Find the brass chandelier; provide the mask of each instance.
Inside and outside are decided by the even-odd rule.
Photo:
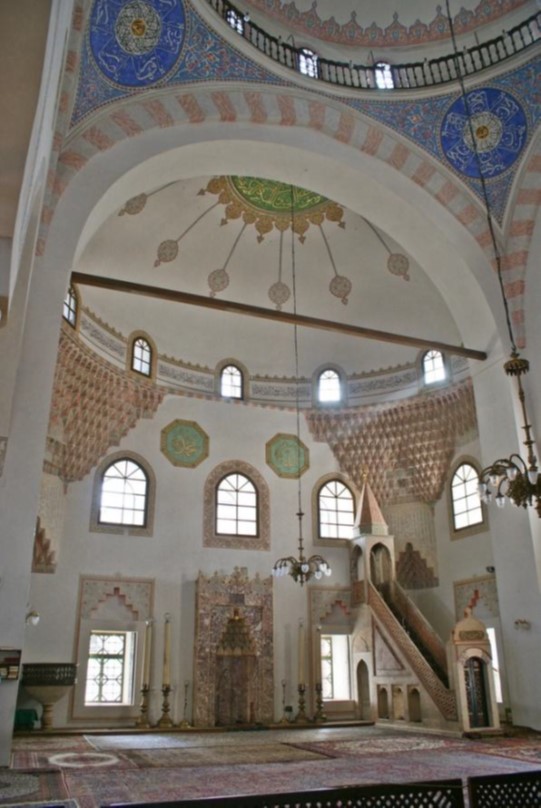
[[[477,139],[486,136],[486,132],[476,131],[462,72],[451,13],[448,0],[446,0],[446,7],[453,47],[455,66],[460,86],[468,129],[469,141],[477,164],[488,227],[505,315],[508,334],[511,347],[511,356],[504,364],[504,370],[507,376],[516,378],[522,419],[521,427],[525,434],[526,460],[519,453],[512,453],[506,458],[500,458],[487,465],[480,473],[479,491],[480,497],[487,504],[494,500],[499,507],[503,507],[507,500],[517,506],[534,507],[541,518],[541,481],[535,449],[535,442],[532,436],[532,427],[527,414],[522,378],[529,372],[529,361],[520,356],[514,336],[509,309],[502,276],[502,258],[494,230],[488,194]]]
[[[302,521],[304,514],[302,510],[302,498],[300,446],[300,414],[298,336],[298,328],[296,320],[294,326],[295,387],[296,411],[296,439],[297,461],[297,487],[298,509],[297,513],[299,537],[298,542],[298,559],[291,555],[277,559],[272,569],[273,576],[281,577],[289,574],[296,583],[300,583],[301,587],[313,578],[319,580],[325,575],[330,577],[332,570],[327,561],[319,554],[314,554],[307,558],[304,553],[304,545],[302,527]],[[294,213],[294,189],[290,184],[291,208],[291,230],[292,238],[291,242],[292,286],[293,312],[296,318],[297,312]]]

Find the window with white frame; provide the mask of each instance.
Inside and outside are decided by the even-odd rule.
[[[84,706],[129,705],[134,703],[134,681],[136,638],[136,631],[104,631],[94,630],[90,632],[84,702]]]
[[[233,9],[229,9],[226,13],[225,19],[229,26],[233,28],[238,34],[243,35],[244,31],[244,16],[240,14],[240,13]]]
[[[321,672],[322,696],[325,701],[340,700],[349,700],[351,696],[350,669],[349,644],[348,636],[344,634],[338,634],[328,635],[322,634],[320,642],[321,656]]]
[[[313,51],[307,48],[301,48],[298,54],[298,68],[300,73],[309,77],[314,78],[318,78],[318,55]]]
[[[318,495],[318,511],[319,539],[351,539],[354,520],[354,497],[348,486],[339,479],[329,481],[321,486]]]
[[[391,66],[388,62],[380,61],[374,65],[374,71],[376,86],[380,89],[394,89],[394,81]]]
[[[423,380],[426,385],[430,385],[445,380],[447,376],[443,354],[439,351],[435,350],[430,350],[423,355],[422,364]]]
[[[71,326],[75,327],[77,319],[78,305],[77,295],[73,286],[70,286],[65,297],[63,304],[63,317]]]
[[[147,515],[148,485],[148,476],[146,472],[139,464],[128,458],[122,458],[112,463],[104,470],[101,482],[98,517],[99,524],[135,526],[142,527],[146,525]]]
[[[247,477],[239,473],[231,473],[221,479],[216,489],[216,535],[243,536],[258,536],[258,497],[257,490],[253,482]]]
[[[152,370],[152,349],[150,343],[143,337],[138,337],[133,341],[132,348],[131,366],[132,370],[150,378]]]
[[[220,392],[222,397],[228,398],[243,399],[243,375],[241,370],[235,365],[227,365],[222,370],[220,376]]]
[[[341,401],[342,395],[341,383],[340,376],[336,370],[329,368],[322,371],[318,376],[317,391],[317,398],[320,403],[336,403]]]
[[[462,463],[454,472],[451,482],[451,497],[454,529],[459,530],[483,523],[483,515],[479,491],[479,476],[477,470],[469,463]]]

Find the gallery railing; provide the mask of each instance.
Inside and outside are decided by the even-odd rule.
[[[536,13],[521,23],[492,39],[461,51],[457,57],[452,52],[439,58],[403,64],[389,64],[381,62],[373,65],[364,65],[330,60],[314,55],[310,57],[304,49],[289,44],[280,37],[270,35],[248,18],[228,0],[206,0],[237,34],[278,64],[299,72],[302,62],[308,66],[305,74],[325,82],[345,88],[369,90],[376,89],[397,90],[426,88],[457,80],[457,58],[460,72],[465,77],[499,64],[536,44],[541,39],[541,12]]]

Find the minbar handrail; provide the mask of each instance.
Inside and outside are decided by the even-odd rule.
[[[386,87],[384,91],[417,89],[441,85],[457,80],[457,61],[462,76],[467,77],[499,64],[535,45],[541,38],[541,11],[496,37],[464,49],[457,55],[450,53],[440,57],[402,64],[389,64],[392,87]],[[229,0],[206,0],[209,4],[230,27],[259,51],[281,65],[299,73],[299,58],[305,48],[288,44],[279,36],[270,35],[252,21]],[[364,65],[332,60],[317,56],[314,79],[345,88],[367,90],[382,90],[377,81],[382,72],[378,64]]]

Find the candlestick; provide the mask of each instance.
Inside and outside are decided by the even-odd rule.
[[[184,698],[183,715],[183,719],[180,725],[180,729],[186,729],[192,727],[187,718],[188,698],[189,680],[184,680]]]
[[[305,711],[305,693],[306,689],[305,684],[299,683],[298,688],[298,712],[295,718],[295,723],[307,723],[309,719],[308,718]]]
[[[163,666],[162,689],[169,688],[171,683],[170,670],[171,637],[171,616],[169,613],[165,613],[164,618],[165,622],[164,627],[164,647]]]
[[[299,621],[298,651],[298,678],[299,684],[305,684],[305,631],[304,622],[301,618]]]
[[[285,724],[289,723],[288,719],[286,715],[286,689],[287,681],[285,678],[281,680],[282,690],[282,717],[280,723]]]
[[[146,728],[150,727],[150,724],[148,716],[148,704],[150,688],[147,684],[143,684],[141,689],[141,693],[140,714],[136,722],[136,726],[140,728]]]
[[[169,728],[174,726],[171,718],[169,714],[170,710],[169,697],[171,689],[170,685],[163,685],[162,690],[162,713],[157,725],[158,727],[163,728]]]
[[[151,655],[152,635],[152,627],[153,621],[150,617],[145,623],[144,647],[143,656],[143,668],[142,687],[148,689],[150,684]]]

